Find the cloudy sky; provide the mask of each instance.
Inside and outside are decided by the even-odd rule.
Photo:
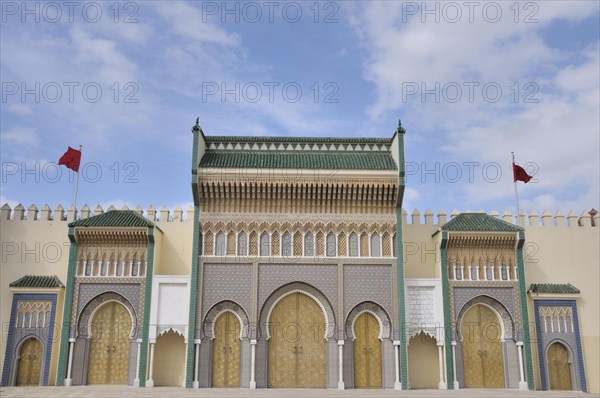
[[[78,204],[163,206],[189,205],[192,199],[190,181],[192,126],[197,116],[206,135],[271,135],[294,136],[391,137],[400,118],[406,133],[407,185],[405,209],[514,210],[515,204],[510,151],[535,179],[526,185],[518,183],[522,210],[581,211],[600,207],[599,3],[595,1],[479,2],[201,2],[197,1],[77,2],[7,2],[1,2],[1,145],[2,167],[1,202],[57,206],[72,202],[73,176],[55,164],[68,146],[84,145]]]

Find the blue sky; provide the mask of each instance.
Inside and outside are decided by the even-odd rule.
[[[406,129],[407,187],[405,209],[515,210],[511,168],[511,150],[536,180],[519,186],[522,210],[581,211],[600,207],[599,3],[595,1],[474,2],[468,7],[462,2],[199,2],[195,1],[75,2],[71,9],[63,2],[2,2],[1,41],[2,102],[0,116],[2,169],[1,202],[57,206],[72,202],[73,177],[55,164],[67,147],[83,145],[83,163],[77,204],[155,207],[190,204],[191,128],[197,116],[206,135],[247,135],[391,137],[400,117]]]

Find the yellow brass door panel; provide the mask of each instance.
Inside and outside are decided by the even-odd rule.
[[[297,298],[297,323],[300,334],[300,340],[298,344],[296,359],[297,367],[296,371],[297,375],[297,387],[306,388],[326,388],[326,358],[324,338],[325,328],[323,313],[317,303],[310,297],[296,292]]]
[[[549,347],[547,356],[548,358],[548,365],[547,367],[549,372],[550,386],[550,390],[572,390],[572,384],[570,368],[568,360],[568,353],[566,348],[560,343],[556,342]]]
[[[355,319],[354,328],[355,339],[354,344],[354,361],[355,381],[354,379],[355,388],[381,388],[382,384],[381,351],[381,345],[378,337],[380,332],[378,323],[376,319],[372,314],[365,312]]]
[[[272,311],[269,321],[269,329],[270,335],[268,361],[268,387],[277,388],[291,387],[296,388],[325,388],[326,384],[325,343],[323,338],[325,326],[323,315],[317,303],[309,297],[300,293],[293,293],[280,300]]]
[[[131,316],[124,306],[115,302],[109,302],[97,310],[92,321],[92,334],[90,342],[87,384],[127,384],[128,376],[130,341],[130,335],[132,324]]]
[[[240,387],[240,323],[237,317],[232,313],[228,311],[220,315],[215,324],[215,337],[213,341],[212,387],[224,387],[235,388]]]
[[[498,318],[492,310],[483,305],[475,305],[467,311],[463,317],[461,328],[461,332],[463,340],[463,347],[465,386],[469,388],[505,388],[505,381],[502,346],[500,339],[501,330]]]
[[[22,386],[39,385],[41,366],[42,346],[40,342],[34,338],[30,338],[22,344],[20,351],[20,357],[17,375],[17,386]]]

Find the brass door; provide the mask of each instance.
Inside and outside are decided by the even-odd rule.
[[[505,381],[502,345],[500,341],[500,326],[498,318],[492,310],[483,305],[475,305],[467,311],[463,318],[461,328],[463,343],[465,386],[469,388],[505,388]]]
[[[354,325],[354,333],[355,337],[354,346],[354,382],[355,388],[382,388],[382,383],[381,344],[379,338],[379,325],[376,319],[372,314],[365,312],[356,319]]]
[[[571,374],[568,359],[568,353],[566,348],[560,343],[556,342],[549,347],[547,356],[548,360],[548,367],[550,383],[550,390],[572,390],[572,385]]]
[[[128,376],[130,341],[130,335],[132,324],[131,316],[124,306],[114,301],[105,304],[97,310],[92,321],[92,333],[90,341],[89,357],[87,379],[87,384],[128,384]]]
[[[236,388],[240,387],[240,323],[236,316],[228,311],[220,315],[215,324],[215,337],[213,341],[212,383],[212,387],[225,387]]]
[[[281,300],[272,311],[269,321],[270,337],[268,351],[268,387],[277,388],[326,388],[325,342],[323,337],[325,329],[324,317],[319,306],[312,298],[300,293],[293,293]]]
[[[16,385],[19,386],[26,386],[39,385],[40,379],[42,348],[41,342],[34,338],[30,338],[23,343],[20,350],[20,357]]]

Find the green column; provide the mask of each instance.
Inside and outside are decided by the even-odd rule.
[[[77,259],[77,243],[75,239],[75,232],[74,227],[69,227],[68,232],[68,236],[70,241],[69,258],[66,284],[64,300],[63,317],[62,322],[60,347],[59,352],[59,359],[56,380],[56,386],[63,386],[66,375],[66,367],[68,360],[69,342],[71,323],[72,304],[74,287],[74,278]]]
[[[525,236],[524,231],[518,232],[518,240],[516,252],[518,273],[521,314],[522,324],[524,357],[527,377],[527,381],[529,390],[535,390],[531,346],[531,335],[529,327],[529,321],[527,303],[526,286],[524,264],[523,248],[525,241]]]
[[[441,242],[440,246],[441,256],[441,274],[442,284],[443,304],[444,326],[444,338],[446,367],[446,384],[448,389],[454,389],[454,373],[452,353],[452,333],[449,298],[448,265],[447,255],[448,233],[447,231],[441,231]]]
[[[142,334],[139,374],[140,387],[145,387],[147,370],[149,334],[150,312],[152,289],[154,254],[155,245],[154,232],[154,227],[148,227],[147,267],[146,272],[144,306],[144,320]]]
[[[196,333],[196,321],[197,305],[198,283],[199,244],[200,201],[198,191],[198,178],[197,174],[199,161],[198,156],[198,150],[200,139],[200,134],[204,135],[197,120],[192,129],[193,139],[191,174],[191,184],[194,203],[193,237],[192,248],[191,271],[189,312],[188,321],[188,341],[186,357],[186,388],[192,388],[193,385],[195,357],[195,346],[194,342]]]
[[[199,209],[196,205],[194,208],[192,258],[190,289],[189,321],[188,328],[187,362],[186,363],[186,387],[191,389],[194,375],[194,362],[195,357],[194,352],[195,346],[194,341],[195,337],[195,333],[197,306],[198,278],[199,228]]]
[[[396,207],[396,217],[397,221],[396,234],[396,239],[397,267],[397,278],[399,323],[398,327],[400,344],[399,348],[400,366],[400,372],[402,387],[405,390],[409,389],[408,376],[408,366],[406,332],[405,293],[404,262],[403,247],[402,203],[405,185],[405,167],[404,144],[404,136],[406,131],[402,126],[400,120],[396,132],[398,143],[399,192]]]

